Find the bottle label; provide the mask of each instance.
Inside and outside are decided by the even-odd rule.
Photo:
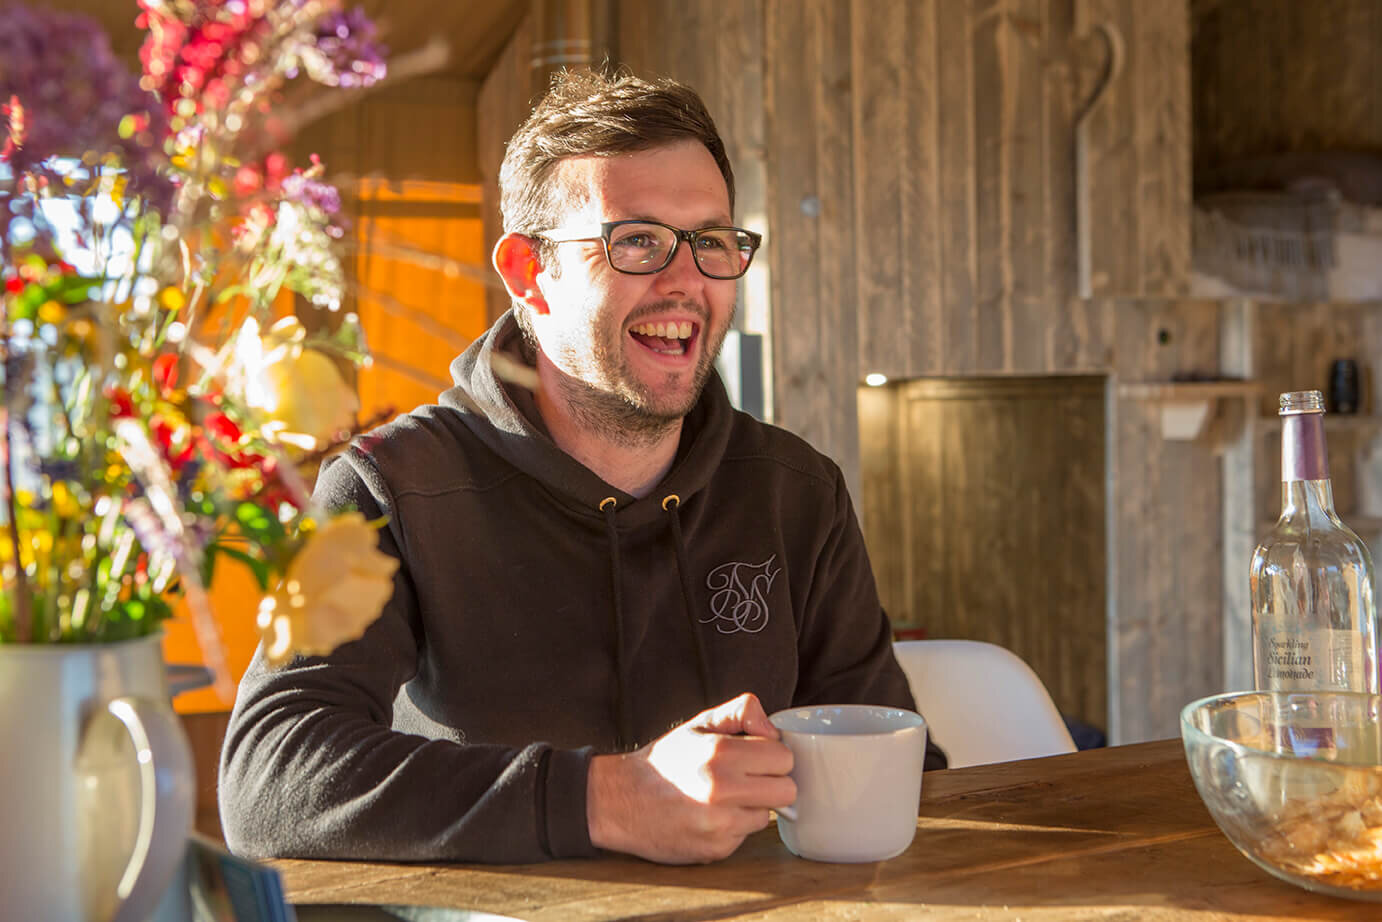
[[[1322,414],[1304,414],[1283,417],[1282,466],[1282,482],[1322,480],[1329,479],[1326,445]]]
[[[1268,638],[1266,675],[1269,689],[1286,691],[1315,690],[1364,690],[1366,686],[1362,646],[1355,632],[1347,630],[1316,629],[1277,633]]]

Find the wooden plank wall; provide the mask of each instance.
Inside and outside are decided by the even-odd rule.
[[[1116,27],[1123,49],[1123,69],[1089,117],[1091,213],[1094,292],[1103,295],[1181,297],[1187,293],[1190,267],[1191,149],[1189,10],[1184,2],[1127,2],[1123,0],[1077,0],[1076,36],[1090,36],[1100,23]],[[1078,45],[1086,61],[1091,50],[1087,39]],[[1101,62],[1106,52],[1100,41],[1092,48]],[[1082,79],[1079,92],[1083,102],[1091,91]]]
[[[1208,435],[1192,441],[1169,441],[1162,436],[1160,403],[1119,396],[1114,407],[1112,470],[1115,626],[1111,641],[1110,738],[1124,743],[1177,735],[1179,710],[1192,699],[1224,690],[1222,616],[1224,565],[1217,551],[1222,531],[1222,463]],[[1217,375],[1220,365],[1220,305],[1213,302],[1119,301],[1114,310],[1116,362],[1120,382],[1165,381],[1177,375]]]
[[[1042,678],[1062,712],[1099,727],[1107,726],[1105,479],[1105,378],[1101,376],[1047,376],[994,379],[922,379],[861,394],[866,477],[862,502],[880,594],[896,625],[922,625],[930,638],[967,638],[997,643],[1021,655]]]
[[[525,17],[501,53],[496,63],[481,85],[476,102],[477,122],[476,142],[478,167],[482,180],[485,253],[490,253],[503,232],[498,199],[498,175],[507,141],[527,117],[536,101],[532,84],[530,19]],[[506,292],[491,287],[487,292],[487,312],[491,322],[508,310],[511,304]]]
[[[1377,50],[1382,44],[1382,6],[1374,0],[1234,0],[1222,3],[1197,0],[1193,49],[1194,89],[1193,101],[1194,159],[1196,172],[1206,172],[1232,161],[1286,152],[1341,151],[1373,151],[1382,149],[1382,69],[1377,68]]]
[[[1182,292],[1189,269],[1188,9],[1185,2],[1136,4],[1129,0],[751,0],[715,9],[668,0],[631,0],[620,5],[620,56],[639,73],[667,73],[700,86],[725,131],[749,128],[761,117],[772,286],[775,419],[838,459],[857,488],[857,414],[854,387],[868,371],[904,378],[934,375],[1033,374],[1108,368],[1110,358],[1104,309],[1075,300],[1074,111],[1103,61],[1104,49],[1081,30],[1111,17],[1124,32],[1127,64],[1091,127],[1098,293],[1141,296]],[[747,81],[725,81],[721,74],[743,72]]]
[[[1329,394],[1329,367],[1336,358],[1352,358],[1359,363],[1362,398],[1357,416],[1326,415],[1326,433],[1336,509],[1376,551],[1382,530],[1369,524],[1382,516],[1382,401],[1379,392],[1378,363],[1382,361],[1382,304],[1317,304],[1255,303],[1254,373],[1263,386],[1259,410],[1260,457],[1255,472],[1255,519],[1260,537],[1280,513],[1280,425],[1277,412],[1279,395],[1286,391],[1316,389]]]

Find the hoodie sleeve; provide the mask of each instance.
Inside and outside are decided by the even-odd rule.
[[[251,858],[290,857],[404,861],[475,861],[519,863],[592,855],[585,813],[589,749],[561,750],[538,742],[522,748],[428,739],[391,730],[394,698],[417,669],[419,617],[406,563],[396,574],[394,595],[362,638],[325,657],[301,658],[284,668],[268,669],[260,649],[241,683],[220,758],[218,796],[226,840],[232,851]],[[337,461],[322,472],[316,493],[328,509],[355,507],[371,520],[388,514],[387,489],[371,466]],[[381,528],[381,550],[401,557],[393,532]]]
[[[894,655],[891,625],[879,602],[875,580],[865,545],[842,474],[834,469],[834,513],[818,557],[802,619],[799,640],[800,671],[794,705],[803,705],[851,702],[916,709],[906,676]],[[928,736],[925,770],[946,768],[946,755]]]

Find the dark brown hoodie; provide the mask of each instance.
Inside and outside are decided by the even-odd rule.
[[[519,331],[509,314],[452,364],[456,385],[440,398],[355,441],[318,479],[317,496],[327,508],[357,507],[369,518],[388,516],[380,546],[401,559],[392,600],[362,638],[333,653],[270,671],[258,655],[241,684],[222,755],[219,796],[227,842],[243,856],[515,862],[593,855],[586,822],[586,775],[591,755],[643,746],[707,707],[753,691],[768,712],[812,703],[873,703],[913,708],[846,489],[838,467],[797,437],[734,410],[715,376],[685,423],[674,466],[651,494],[639,500],[608,485],[556,446],[544,430],[530,393],[501,383],[490,368],[493,351],[517,355]],[[933,748],[927,768],[944,764]]]

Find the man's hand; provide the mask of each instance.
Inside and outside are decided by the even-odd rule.
[[[663,863],[709,862],[729,856],[749,834],[765,827],[770,821],[769,809],[793,803],[797,788],[789,776],[794,760],[754,694],[746,694],[702,713],[643,748],[628,754],[593,757],[588,778],[587,816],[592,844],[600,848],[625,852]]]

